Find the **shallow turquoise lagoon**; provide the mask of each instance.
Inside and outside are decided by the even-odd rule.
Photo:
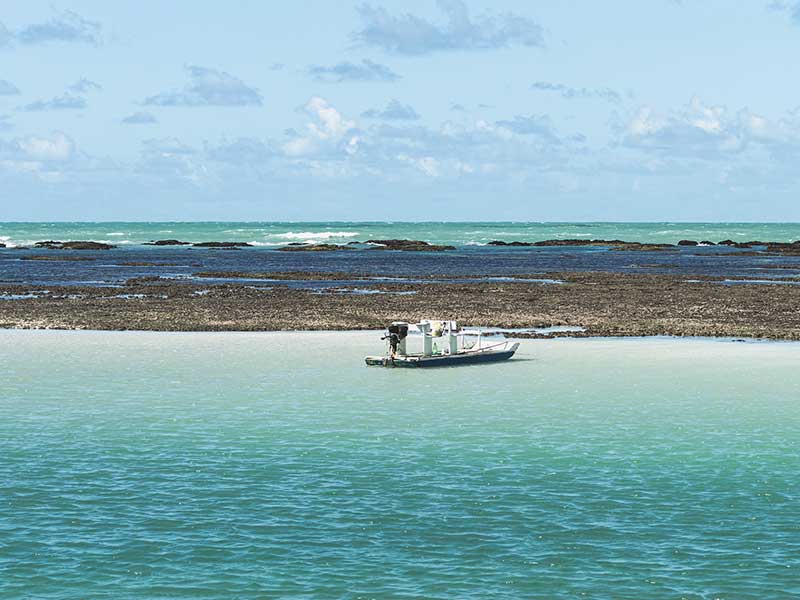
[[[518,358],[504,364],[422,371],[367,369],[361,357],[382,349],[376,333],[177,334],[1,331],[0,350],[0,597],[17,598],[581,598],[784,598],[800,596],[800,344],[655,339],[524,341]]]

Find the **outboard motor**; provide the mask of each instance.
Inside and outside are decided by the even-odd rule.
[[[409,325],[403,322],[394,322],[387,328],[388,334],[381,339],[389,339],[390,355],[393,357],[398,354],[405,355],[406,351],[405,352],[406,345],[405,341],[408,335]]]

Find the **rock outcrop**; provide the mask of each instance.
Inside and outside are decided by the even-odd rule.
[[[204,248],[231,248],[248,247],[252,247],[252,244],[245,242],[220,242],[212,241],[210,242],[201,242],[192,244],[193,247]]]
[[[88,241],[69,241],[65,242],[48,240],[35,243],[33,248],[42,249],[73,250],[107,250],[115,248],[117,247],[114,245],[100,242]]]
[[[773,253],[777,253],[785,255],[795,256],[800,255],[800,240],[792,242],[786,243],[771,242],[767,244],[767,251]]]
[[[377,250],[423,251],[434,252],[456,249],[450,245],[439,245],[431,244],[427,242],[419,240],[395,239],[388,239],[378,240],[375,239],[371,240],[367,240],[366,244],[376,244],[370,249]]]
[[[519,241],[507,242],[500,240],[495,240],[487,244],[491,246],[520,247],[607,247],[617,250],[652,251],[657,251],[675,247],[670,244],[661,244],[655,243],[651,244],[638,242],[630,242],[616,239],[612,240],[596,239],[587,240],[573,239],[553,239],[534,242],[525,242]]]
[[[277,248],[279,251],[310,252],[323,252],[332,251],[353,250],[352,246],[332,244],[322,243],[320,244],[290,244],[284,247]]]
[[[159,240],[147,242],[142,245],[157,246],[180,246],[191,245],[191,243],[178,240],[174,239],[168,239],[164,240]]]
[[[21,260],[26,261],[54,261],[79,262],[94,261],[96,258],[81,256],[59,255],[35,255],[33,256],[25,256],[21,257]]]
[[[535,244],[531,242],[527,242],[517,241],[507,242],[500,240],[493,240],[486,245],[493,246],[499,246],[503,247],[507,246],[512,247],[525,247],[534,246]]]

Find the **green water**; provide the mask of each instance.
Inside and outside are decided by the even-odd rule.
[[[760,598],[787,598],[800,596],[800,379],[797,374],[800,345],[692,340],[586,340],[524,341],[517,359],[501,364],[427,371],[366,369],[361,357],[381,349],[375,333],[176,334],[0,331],[0,597],[5,598]]]
[[[516,241],[537,241],[551,239],[609,239],[674,244],[683,239],[717,242],[726,239],[743,242],[753,240],[786,242],[800,239],[800,223],[707,223],[521,222],[213,222],[104,222],[96,223],[68,222],[0,223],[0,242],[10,246],[26,246],[42,240],[95,240],[122,246],[138,245],[152,240],[175,239],[193,242],[208,241],[240,241],[263,247],[280,247],[292,242],[341,243],[392,238],[419,239],[434,243],[461,246],[484,245],[493,240]]]

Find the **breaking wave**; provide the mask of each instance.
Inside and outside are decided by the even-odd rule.
[[[273,234],[273,236],[284,239],[299,240],[310,240],[340,238],[350,238],[360,235],[359,232],[347,232],[343,231],[329,232],[290,232],[278,234]]]

